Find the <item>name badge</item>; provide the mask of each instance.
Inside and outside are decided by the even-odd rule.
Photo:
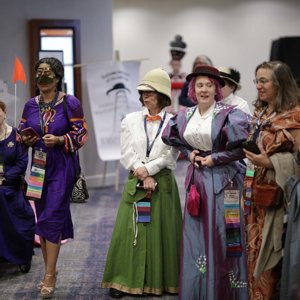
[[[28,180],[28,186],[27,190],[26,195],[30,200],[36,201],[41,199],[43,189],[43,185],[45,176],[46,161],[47,157],[47,153],[41,150],[35,150],[32,164],[30,176]]]

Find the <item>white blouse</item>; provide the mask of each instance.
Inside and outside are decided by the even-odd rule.
[[[212,120],[213,116],[213,112],[215,107],[215,102],[208,110],[204,115],[200,115],[199,109],[197,108],[192,116],[189,121],[187,125],[183,136],[187,143],[195,149],[204,151],[208,151],[212,150],[211,129]]]
[[[148,109],[144,107],[142,111],[135,112],[127,114],[125,118],[122,120],[121,127],[121,162],[124,167],[129,170],[134,170],[139,167],[145,166],[150,176],[154,175],[164,168],[175,169],[176,165],[176,160],[178,156],[179,152],[176,148],[164,144],[161,138],[162,133],[172,115],[168,113],[163,109],[159,114],[162,120],[165,113],[167,114],[161,130],[156,139],[155,138],[161,122],[161,120],[153,121],[146,121],[150,146],[154,139],[155,140],[148,158],[146,157],[147,139],[144,124],[144,120],[147,114],[149,114]]]

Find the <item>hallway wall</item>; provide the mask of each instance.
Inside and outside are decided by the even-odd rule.
[[[14,87],[11,81],[13,70],[15,56],[19,57],[24,67],[27,77],[29,76],[29,71],[33,66],[29,65],[28,22],[31,19],[79,19],[81,27],[81,60],[83,64],[97,62],[104,60],[110,60],[112,56],[112,4],[111,0],[58,0],[44,1],[32,0],[28,1],[20,0],[1,0],[0,7],[0,39],[1,43],[0,52],[0,78],[7,82],[9,94],[14,94]],[[87,177],[90,186],[94,186],[101,185],[104,165],[97,155],[94,134],[90,131],[90,137],[88,142],[81,151],[81,161]],[[18,82],[17,85],[17,94],[21,102],[18,106],[17,120],[19,120],[21,115],[23,106],[30,96],[29,85],[29,78],[26,78],[28,82],[25,86]],[[82,100],[86,117],[90,128],[92,128],[91,117],[88,102],[88,96],[86,88],[86,80],[84,66],[82,69],[82,82],[83,80]],[[108,166],[107,183],[113,184],[114,180],[114,164],[109,162]]]
[[[237,93],[251,103],[257,95],[253,83],[255,67],[261,62],[269,59],[272,40],[285,36],[300,36],[300,2],[296,0],[288,0],[283,2],[279,0],[201,0],[174,1],[170,0],[159,1],[147,0],[113,0],[113,34],[114,48],[120,51],[121,59],[144,58],[141,69],[141,75],[152,68],[160,66],[169,70],[170,50],[169,44],[176,34],[181,34],[187,44],[186,55],[183,59],[183,70],[187,72],[191,71],[193,59],[200,54],[206,54],[211,58],[215,66],[231,66],[237,68],[241,73],[241,81],[243,88]]]

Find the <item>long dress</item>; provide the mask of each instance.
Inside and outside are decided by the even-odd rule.
[[[0,256],[12,263],[20,265],[30,263],[33,254],[35,221],[33,211],[28,201],[25,197],[24,191],[21,187],[21,176],[24,176],[27,167],[28,159],[28,151],[20,142],[20,138],[13,127],[11,134],[5,139],[0,142],[0,155],[4,163],[4,176],[6,180],[2,186],[0,186]]]
[[[42,137],[45,133],[53,134],[57,136],[64,136],[64,144],[51,148],[47,148],[43,143],[41,138],[34,144],[32,154],[36,150],[42,149],[47,155],[45,175],[41,199],[35,202],[37,216],[36,231],[35,233],[53,243],[57,243],[61,240],[69,238],[73,238],[73,226],[70,209],[70,198],[75,180],[75,169],[78,168],[77,161],[74,156],[73,152],[81,147],[87,139],[87,126],[84,117],[82,107],[78,99],[70,95],[64,97],[64,93],[60,93],[57,101],[51,105],[47,107],[39,109],[39,97],[31,98],[25,105],[19,128],[21,130],[27,127],[31,127]],[[40,112],[42,117],[40,120]],[[44,127],[40,125],[44,123]]]
[[[217,103],[212,105],[206,114],[201,116],[197,107],[188,108],[174,116],[170,121],[162,135],[163,141],[168,144],[179,148],[186,158],[193,149],[199,149],[204,156],[211,153],[214,163],[214,167],[202,167],[194,169],[194,183],[200,196],[200,215],[197,217],[190,215],[187,209],[187,199],[185,205],[182,236],[181,263],[179,298],[183,300],[194,300],[198,299],[215,300],[248,299],[247,290],[246,255],[242,212],[238,197],[237,202],[232,207],[225,202],[224,195],[226,190],[235,189],[237,194],[241,196],[244,172],[244,166],[239,161],[243,156],[243,152],[240,146],[240,141],[245,140],[248,134],[249,126],[249,116],[239,110],[227,105]],[[189,165],[185,183],[187,191],[192,183],[193,165]]]
[[[182,215],[178,190],[175,178],[172,171],[174,169],[178,152],[171,147],[164,144],[160,138],[161,132],[155,140],[148,159],[146,155],[146,135],[144,129],[144,120],[147,108],[142,111],[128,114],[122,122],[121,129],[121,143],[122,155],[121,162],[126,169],[133,170],[140,166],[145,166],[150,174],[158,182],[157,187],[151,196],[151,223],[137,223],[134,208],[137,202],[145,198],[147,191],[136,188],[138,181],[130,171],[122,196],[108,253],[101,286],[105,288],[114,288],[127,293],[134,294],[152,293],[160,296],[163,292],[178,293],[179,264]],[[147,128],[150,142],[152,142],[159,127],[160,121],[147,122]],[[163,128],[172,115],[167,112]],[[164,110],[160,114],[163,119]]]
[[[284,197],[279,192],[276,198],[281,198],[276,206],[266,207],[256,205],[251,192],[250,198],[245,201],[246,214],[245,219],[247,239],[248,267],[249,292],[250,298],[254,300],[263,299],[278,299],[279,297],[282,263],[283,245],[285,228],[284,223],[287,205],[284,201]],[[284,191],[288,176],[299,174],[299,168],[293,156],[294,146],[294,139],[290,132],[300,129],[300,107],[299,105],[284,112],[278,113],[274,112],[269,115],[266,114],[266,108],[257,108],[254,112],[252,130],[248,137],[262,146],[272,162],[274,169],[269,169],[267,175],[279,185]],[[257,166],[253,178],[245,177],[245,186],[251,186],[253,182],[257,182],[261,175],[265,170],[264,168]],[[287,167],[294,162],[297,167]],[[283,281],[286,274],[282,274]],[[288,295],[283,295],[287,300]],[[276,165],[274,159],[278,161]],[[281,180],[284,184],[280,185]]]

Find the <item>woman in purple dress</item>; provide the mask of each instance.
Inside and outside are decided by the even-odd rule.
[[[15,128],[13,128],[6,123],[6,104],[0,99],[0,257],[11,263],[18,264],[22,272],[28,272],[30,269],[34,243],[34,229],[35,221],[33,211],[28,201],[26,200],[22,185],[28,162],[28,151],[21,142],[20,137]]]
[[[73,238],[73,227],[70,210],[70,199],[75,180],[75,170],[78,166],[78,161],[74,153],[87,141],[87,127],[83,113],[82,107],[79,100],[73,96],[61,92],[64,69],[62,63],[55,58],[42,58],[35,66],[36,75],[35,81],[40,94],[28,101],[25,105],[19,129],[22,134],[23,143],[32,147],[32,160],[31,173],[28,183],[27,195],[34,199],[37,214],[36,233],[40,236],[42,252],[45,265],[45,276],[38,286],[42,298],[51,298],[54,294],[57,273],[56,266],[61,243],[63,239]],[[33,128],[26,133],[25,128]]]
[[[187,195],[184,213],[182,240],[179,298],[183,300],[194,300],[199,299],[216,300],[248,299],[246,265],[243,218],[240,204],[245,168],[239,160],[244,157],[241,142],[247,138],[249,127],[249,116],[240,110],[228,105],[219,103],[222,97],[220,88],[225,85],[218,70],[210,66],[201,65],[195,71],[187,76],[189,83],[189,96],[197,105],[180,112],[172,118],[162,135],[163,141],[169,145],[178,147],[191,163],[188,168],[185,184]]]

